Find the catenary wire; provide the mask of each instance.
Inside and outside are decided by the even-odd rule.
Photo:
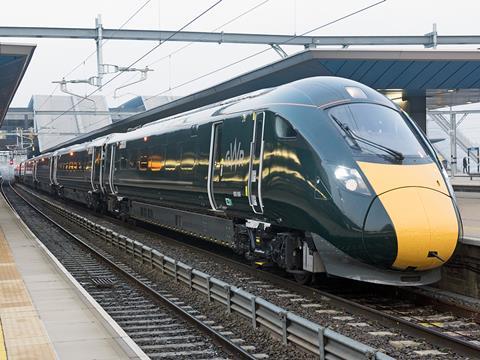
[[[261,51],[248,56],[244,58],[238,60],[225,66],[208,73],[202,75],[196,78],[183,83],[145,99],[147,101],[152,98],[163,94],[180,87],[208,76],[212,74],[254,57],[271,49],[268,48]],[[382,3],[388,0],[382,0],[345,15],[341,17],[307,31],[299,35],[293,36],[286,41],[281,44],[283,44],[294,39],[299,36],[303,36],[315,31],[326,27],[347,18],[367,10]],[[109,117],[106,117],[101,120],[107,119]]]
[[[160,92],[152,96],[145,99],[146,102],[150,99],[161,95],[199,80],[231,67],[238,64],[262,54],[273,49],[269,47],[228,64],[209,72],[175,86],[166,90]],[[304,36],[308,34],[323,28],[355,15],[361,13],[378,5],[387,1],[388,0],[382,0],[367,6],[345,15],[341,17],[319,26],[314,28],[299,35],[295,35],[283,42],[276,45],[284,45],[291,41],[300,36]]]
[[[154,51],[163,44],[169,40],[184,29],[193,23],[206,14],[218,5],[224,1],[222,0],[217,0],[217,1],[192,19],[171,35],[167,39],[163,40],[156,45],[126,67],[126,69],[129,69]],[[58,119],[62,116],[68,113],[81,103],[87,98],[91,96],[123,74],[122,71],[107,81],[102,87],[97,88],[81,99],[75,103],[68,109],[64,111],[56,117],[46,124],[41,127],[43,128],[49,125]]]
[[[114,33],[120,30],[125,26],[139,13],[152,1],[148,0],[142,5],[126,20],[112,33]],[[86,57],[77,65],[68,72],[61,78],[66,78],[83,65],[95,54],[96,54],[97,50],[95,50]],[[40,106],[38,109],[40,111],[47,102],[53,95],[57,90],[59,86],[58,82],[50,94]],[[107,39],[100,44],[100,49],[111,39]]]
[[[212,71],[195,78],[169,89],[163,91],[145,99],[145,101],[168,92],[175,89],[179,88],[213,74],[242,62],[266,52],[272,48],[268,48],[261,51],[255,53],[231,63]],[[307,31],[299,35],[293,36],[281,44],[284,44],[294,39],[299,36],[303,36],[315,31],[321,29],[345,19],[360,13],[387,1],[388,0],[382,0],[362,8],[350,13]],[[107,117],[103,118],[107,120]],[[63,115],[62,113],[59,117]]]
[[[265,0],[250,8],[221,25],[212,30],[212,32],[218,31],[220,29],[234,22],[257,9],[270,1],[271,0]],[[175,55],[194,44],[196,42],[190,42],[184,45],[168,54],[148,64],[147,66],[150,67],[166,59],[171,58],[171,56]],[[121,86],[129,83],[135,76],[131,76],[129,79],[124,82]]]

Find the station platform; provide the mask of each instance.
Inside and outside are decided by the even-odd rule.
[[[480,246],[480,187],[478,192],[456,192],[456,195],[462,219],[464,231],[464,241],[471,242],[471,245],[476,245]]]
[[[449,179],[455,191],[470,192],[480,192],[480,174],[475,174],[471,176],[471,177],[465,174],[461,174]]]
[[[68,273],[10,208],[4,198],[0,195],[0,360],[35,359],[84,359],[146,359],[147,357],[138,347]]]

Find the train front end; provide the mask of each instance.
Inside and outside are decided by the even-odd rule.
[[[331,238],[313,234],[316,247],[328,273],[357,280],[400,285],[416,285],[432,283],[440,280],[440,268],[452,255],[463,230],[454,194],[448,178],[431,145],[407,114],[386,99],[379,101],[380,93],[359,85],[345,87],[346,100],[324,108],[324,112],[333,125],[351,156],[347,161],[340,156],[325,167],[329,170],[330,184],[336,183],[336,191],[331,190],[333,201],[341,214],[339,221],[343,227],[341,231],[331,232]]]

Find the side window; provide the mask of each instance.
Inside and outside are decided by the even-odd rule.
[[[126,157],[125,151],[122,149],[118,149],[117,147],[117,151],[119,152],[118,156],[119,156],[117,161],[116,168],[121,169],[119,170],[124,170],[128,169],[128,160]]]
[[[195,163],[196,159],[196,155],[194,151],[194,143],[192,142],[186,142],[183,147],[181,157],[181,161],[180,166],[181,170],[189,171],[193,170]]]
[[[181,154],[181,146],[178,145],[174,143],[172,143],[167,145],[166,156],[165,169],[168,171],[174,171],[177,167],[179,164],[179,158]]]
[[[138,162],[138,169],[141,171],[146,171],[148,168],[148,155],[141,155]]]
[[[161,171],[164,166],[164,161],[163,156],[162,156],[158,154],[153,154],[155,155],[150,155],[148,162],[148,169],[154,172]]]
[[[292,139],[296,138],[296,132],[293,128],[291,124],[286,120],[280,116],[277,115],[275,118],[275,132],[277,137],[281,139]]]
[[[155,138],[155,142],[149,147],[149,152],[148,169],[153,172],[157,172],[162,171],[165,165],[165,156],[166,146],[159,143],[158,138]]]
[[[127,151],[128,159],[128,168],[131,169],[137,170],[137,163],[138,155],[138,151],[135,146],[136,146],[136,143],[134,143],[133,147],[132,147]]]
[[[127,169],[128,169],[128,162],[127,160],[123,155],[120,159],[120,169],[124,170]]]

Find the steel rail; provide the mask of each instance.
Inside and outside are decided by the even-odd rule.
[[[331,293],[311,287],[299,284],[284,277],[265,271],[261,271],[251,266],[218,254],[172,238],[167,236],[161,235],[162,239],[208,256],[226,265],[233,266],[260,279],[298,293],[304,296],[323,296],[329,299],[331,303],[343,309],[348,312],[375,320],[388,327],[392,326],[400,329],[413,336],[420,337],[439,347],[446,347],[464,356],[480,359],[480,346],[468,342],[445,334],[435,330],[416,324],[379,310],[370,307]],[[47,201],[32,192],[22,187],[23,190],[45,202]],[[160,234],[146,229],[141,229],[157,236]]]
[[[215,344],[220,346],[223,350],[239,359],[255,360],[256,358],[224,336],[171,301],[151,287],[125,270],[120,267],[114,262],[103,255],[94,248],[47,215],[40,209],[34,205],[11,186],[10,187],[17,196],[44,218],[51,223],[69,237],[81,245],[116,271],[120,273],[134,283],[153,298],[166,306],[180,317],[192,325],[211,338]],[[8,205],[16,212],[15,208],[8,198],[4,191],[3,184],[3,180],[0,186],[2,195],[5,199]]]

